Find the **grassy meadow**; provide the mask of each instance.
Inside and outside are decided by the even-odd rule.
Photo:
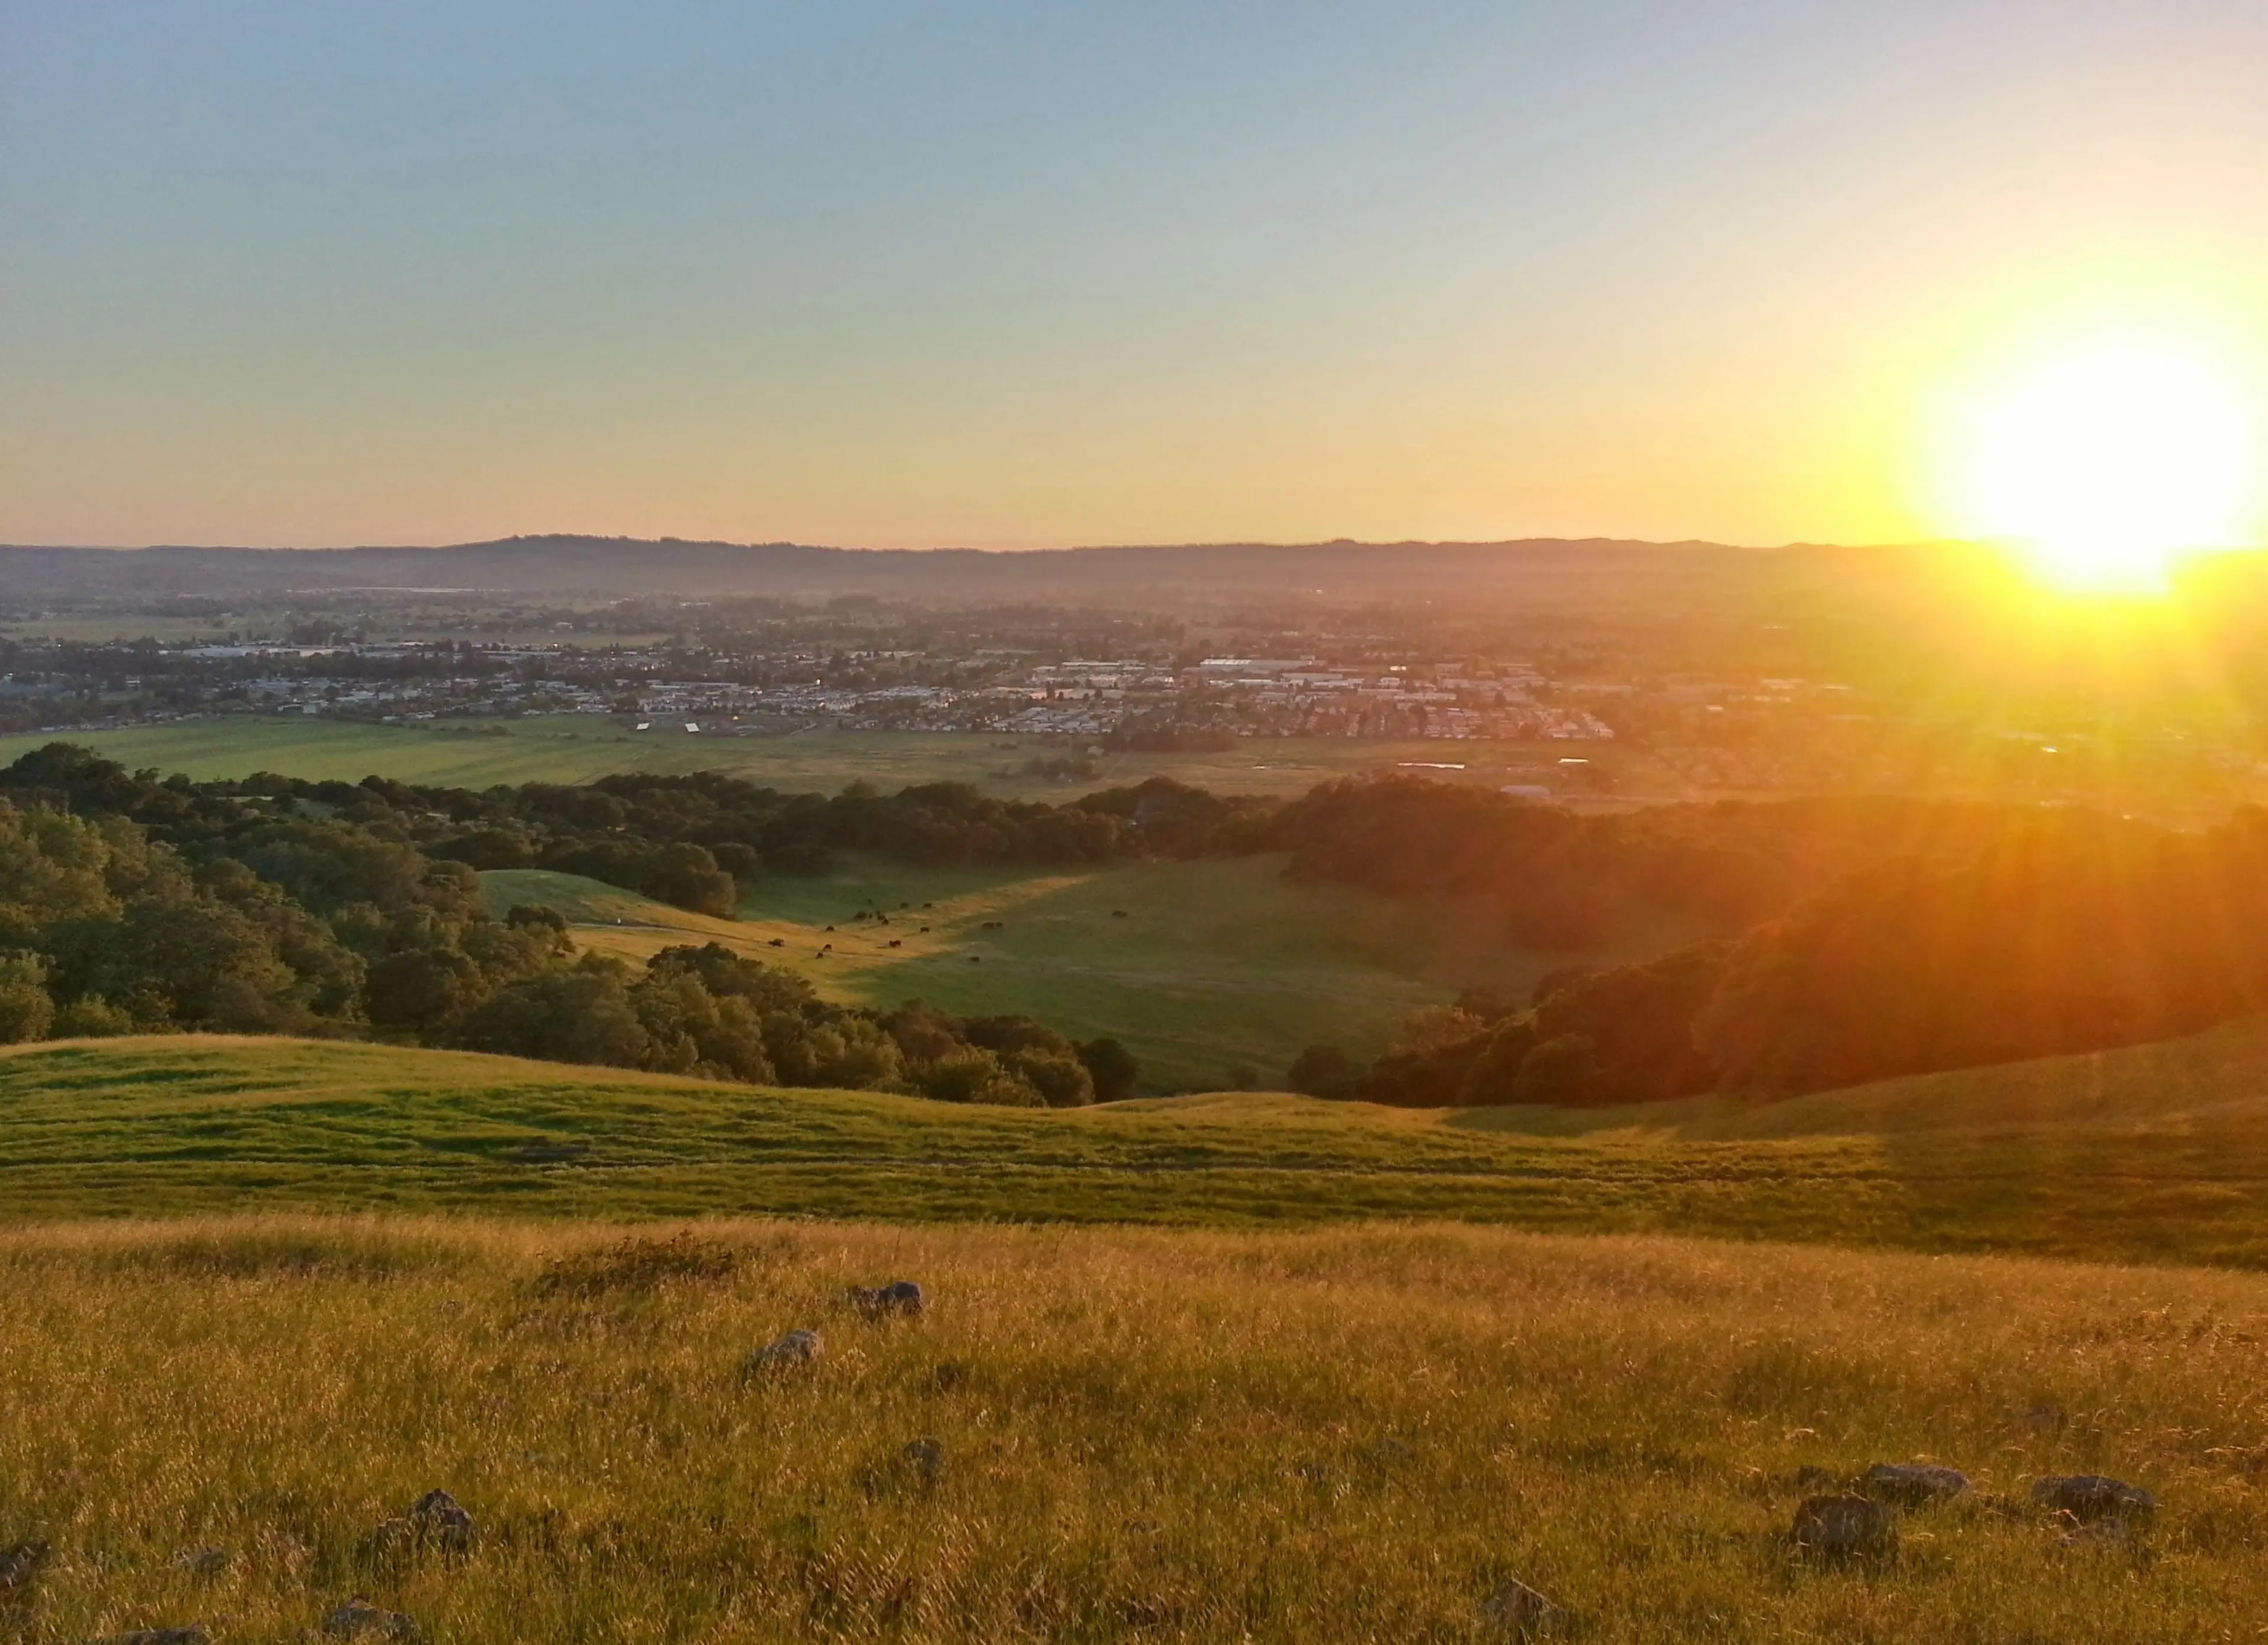
[[[1570,958],[1507,945],[1495,922],[1441,904],[1285,880],[1280,855],[1036,873],[1027,870],[927,870],[884,863],[853,863],[824,878],[766,879],[731,922],[685,912],[587,878],[540,870],[500,870],[482,876],[492,911],[500,915],[514,903],[545,903],[570,918],[580,944],[639,960],[674,943],[715,941],[805,975],[829,998],[888,1008],[917,996],[959,1015],[1027,1014],[1074,1038],[1119,1037],[1142,1060],[1146,1090],[1216,1089],[1241,1065],[1273,1083],[1305,1046],[1330,1041],[1366,1058],[1385,1048],[1400,1017],[1418,1006],[1445,1002],[1469,982],[1490,982],[1523,998],[1543,972]],[[1617,950],[1586,953],[1590,964],[1615,964],[1669,947],[1683,934],[1662,929]],[[850,919],[867,908],[887,912],[888,926]]]
[[[1268,1228],[1362,1220],[1447,1219],[1564,1231],[1642,1232],[2268,1269],[2268,1100],[2251,1075],[2268,1054],[2268,1026],[2257,1022],[2183,1042],[1806,1098],[1802,1113],[1680,1104],[1618,1110],[1403,1111],[1269,1093],[1224,1093],[1054,1112],[963,1106],[882,1093],[774,1090],[369,1044],[184,1036],[35,1044],[0,1049],[0,1217],[9,1221],[282,1210],[639,1218],[711,1215]]]
[[[151,767],[201,779],[239,778],[267,769],[309,780],[358,781],[370,774],[420,783],[475,788],[533,782],[576,782],[621,771],[682,773],[708,768],[786,791],[836,792],[857,780],[891,792],[910,784],[948,780],[970,782],[996,796],[1055,800],[1162,775],[1219,791],[1295,796],[1331,777],[1422,762],[1434,777],[1485,782],[1535,782],[1535,771],[1568,753],[1568,745],[1316,738],[1246,738],[1225,753],[1119,753],[1096,757],[1097,776],[1068,782],[1022,772],[1027,761],[1079,753],[1032,738],[969,733],[907,733],[819,731],[773,737],[689,736],[657,720],[657,730],[638,734],[602,717],[569,715],[387,725],[294,715],[241,715],[124,730],[0,738],[0,764],[56,739],[81,743],[132,769]],[[1579,752],[1604,765],[1628,760],[1610,745],[1585,745]],[[1668,778],[1647,770],[1640,780],[1657,788]]]
[[[202,1620],[225,1641],[300,1640],[351,1595],[407,1615],[436,1641],[1454,1641],[1513,1638],[1480,1608],[1510,1578],[1565,1608],[1564,1636],[1594,1641],[2201,1641],[2257,1638],[2268,1601],[2268,1408],[2257,1372],[2268,1327],[2268,1278],[1413,1226],[1266,1234],[716,1223],[687,1230],[269,1219],[23,1229],[1,1235],[0,1544],[47,1543],[45,1568],[4,1596],[23,1639],[58,1641]],[[1788,1545],[1797,1472],[1921,1458],[1967,1470],[1968,1499],[1903,1515],[1895,1560],[1822,1566]],[[2024,1498],[2034,1476],[2109,1472],[2156,1492],[2161,1510],[2137,1536],[2074,1543]],[[372,1532],[434,1487],[452,1492],[476,1522],[463,1556],[392,1549]],[[929,1292],[922,1318],[867,1323],[838,1301],[844,1287],[905,1277]],[[791,1327],[819,1331],[825,1355],[807,1368],[744,1377],[744,1357]]]

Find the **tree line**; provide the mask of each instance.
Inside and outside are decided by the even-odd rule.
[[[191,1031],[366,1037],[758,1083],[909,1091],[961,1100],[1065,1106],[1131,1095],[1138,1070],[1122,1046],[1108,1038],[1079,1044],[1025,1017],[959,1018],[915,1002],[887,1013],[823,1001],[800,978],[713,945],[666,949],[641,966],[574,951],[557,912],[529,905],[489,918],[474,866],[435,849],[495,815],[452,816],[444,790],[260,780],[210,784],[131,772],[70,745],[52,745],[0,771],[0,1043],[59,1036]],[[665,856],[689,841],[630,840]]]
[[[1642,905],[1707,916],[1725,932],[1638,965],[1552,972],[1524,1002],[1469,990],[1455,1005],[1413,1014],[1389,1052],[1366,1067],[1329,1045],[1309,1047],[1286,1074],[1294,1090],[1400,1104],[1615,1105],[1722,1092],[1771,1098],[1898,1076],[2126,1045],[2190,1032],[2268,1007],[2268,812],[2247,807],[2214,829],[2190,834],[2086,811],[1865,799],[1682,807],[1606,818],[1577,818],[1469,789],[1398,782],[1332,785],[1292,808],[1284,822],[1295,873],[1498,906],[1530,929],[1609,930]]]

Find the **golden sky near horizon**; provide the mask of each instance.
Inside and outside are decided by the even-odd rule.
[[[1883,541],[2051,530],[2076,541],[2104,518],[2268,542],[2260,452],[2268,422],[2268,7],[2207,2],[1638,4],[1145,6],[1079,14],[1033,5],[858,8],[405,4],[372,15],[218,0],[175,7],[0,8],[0,540],[27,542],[429,543],[546,531],[896,546],[1606,535],[1742,542]],[[2094,483],[2140,445],[2140,473]]]

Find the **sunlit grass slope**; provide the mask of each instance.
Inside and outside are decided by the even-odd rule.
[[[2130,1122],[1941,1128],[1909,1122],[1869,1132],[1831,1123],[1831,1098],[1814,1099],[1809,1134],[1713,1139],[1677,1136],[1675,1108],[1595,1115],[1405,1112],[1266,1094],[1158,1099],[1067,1113],[969,1108],[874,1093],[771,1091],[478,1056],[354,1044],[184,1037],[36,1045],[0,1053],[0,1214],[15,1219],[291,1208],[438,1210],[648,1217],[703,1214],[1247,1226],[1431,1216],[1561,1230],[1671,1231],[1847,1244],[2268,1267],[2268,1105],[2259,1101],[2135,1108]],[[2257,1069],[2211,1035],[2185,1044],[2196,1068]],[[1861,1114],[1884,1098],[1872,1087],[1843,1098]],[[2165,1060],[2176,1046],[2121,1054]]]
[[[36,1640],[74,1641],[205,1619],[223,1641],[303,1639],[357,1593],[462,1645],[549,1641],[1459,1641],[1513,1637],[1483,1625],[1481,1601],[1513,1577],[1550,1595],[1586,1642],[2246,1641],[2268,1614],[2268,1419],[2257,1374],[2268,1299],[2263,1277],[1434,1228],[1258,1234],[711,1223],[675,1246],[599,1228],[272,1221],[27,1230],[0,1236],[0,1545],[48,1544],[47,1566],[6,1597]],[[1841,1568],[1806,1562],[1786,1543],[1801,1466],[1837,1474],[1922,1458],[1970,1472],[1969,1501],[1904,1514],[1897,1560]],[[2102,1471],[2154,1490],[2161,1508],[2139,1537],[2073,1546],[2024,1498],[2036,1475]],[[372,1530],[437,1487],[460,1498],[476,1526],[463,1558],[379,1553]],[[929,1291],[923,1318],[867,1324],[840,1304],[842,1288],[903,1277]],[[742,1357],[791,1327],[819,1330],[825,1357],[803,1371],[744,1381]],[[218,1548],[225,1568],[199,1577],[176,1561]]]
[[[1075,1038],[1120,1037],[1145,1063],[1145,1084],[1155,1090],[1218,1087],[1241,1064],[1272,1083],[1307,1045],[1334,1042],[1365,1058],[1383,1050],[1399,1017],[1418,1006],[1444,1002],[1469,982],[1487,981],[1523,998],[1543,972],[1568,958],[1506,945],[1495,922],[1439,904],[1285,879],[1281,855],[1130,865],[1084,870],[921,870],[880,863],[851,863],[827,877],[766,879],[733,922],[688,914],[582,878],[526,870],[482,876],[492,912],[519,902],[549,903],[574,922],[582,944],[639,959],[672,943],[717,941],[805,975],[832,998],[888,1008],[916,996],[961,1015],[1027,1013]],[[1664,929],[1584,957],[1599,965],[1653,953],[1686,934]],[[889,914],[887,926],[850,917],[874,908]]]

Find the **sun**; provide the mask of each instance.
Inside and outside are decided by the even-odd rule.
[[[2164,587],[2176,561],[2191,550],[2234,546],[2248,527],[2262,474],[2259,420],[2234,373],[2209,356],[2148,338],[2114,335],[2036,359],[1965,406],[1957,438],[1958,488],[1968,534],[2010,543],[2045,580],[2069,590],[2110,592],[2149,591]]]

